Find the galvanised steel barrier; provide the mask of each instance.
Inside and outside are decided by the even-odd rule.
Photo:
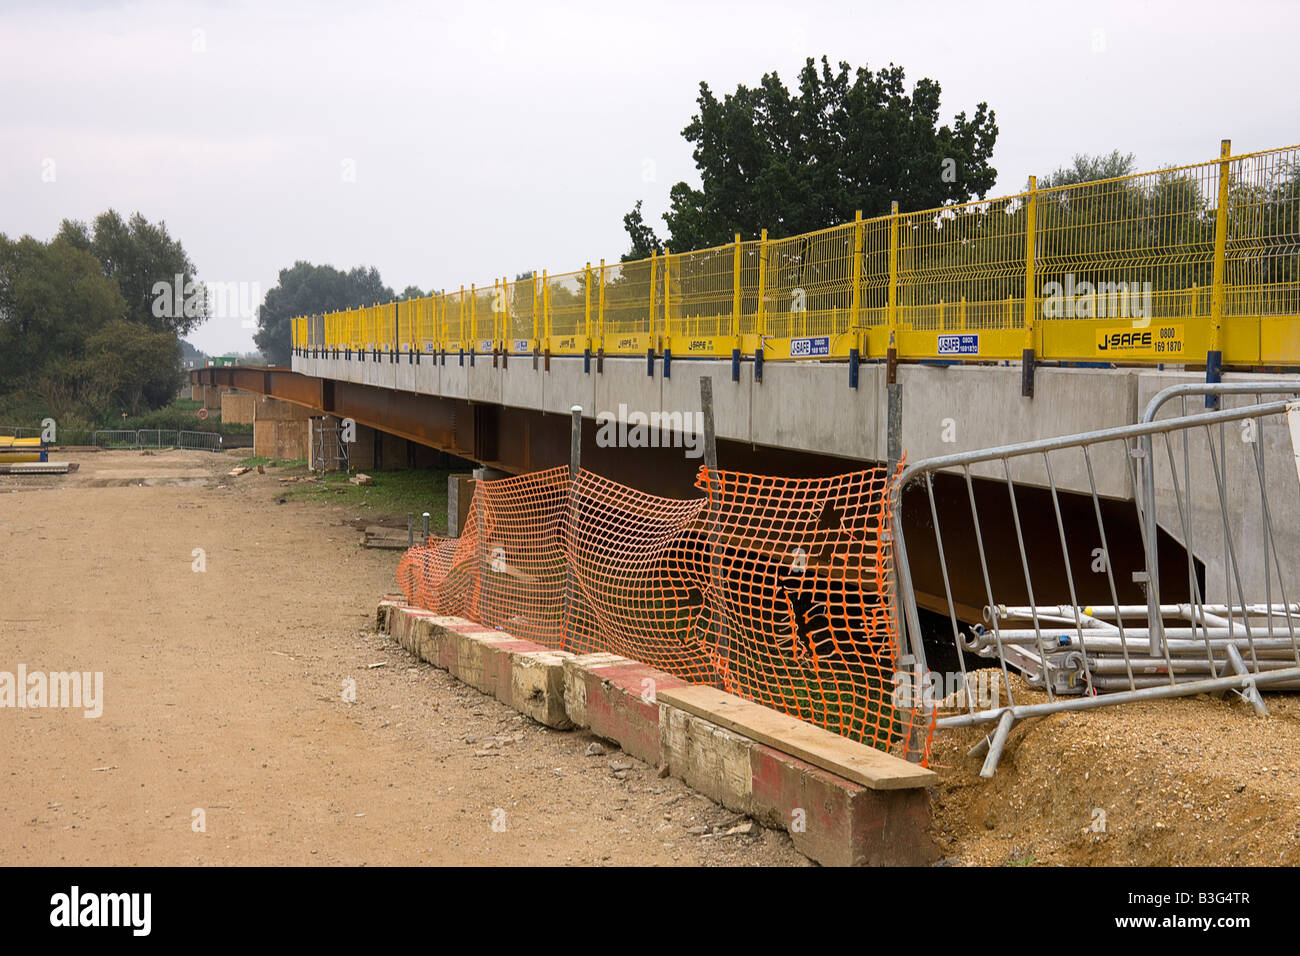
[[[93,433],[92,444],[111,449],[157,449],[171,447],[193,450],[205,450],[217,452],[223,450],[223,439],[219,433],[204,431],[142,429],[138,430],[98,430]]]
[[[1300,439],[1300,402],[1293,397],[1154,421],[1157,410],[1174,397],[1251,393],[1300,395],[1300,380],[1295,382],[1174,386],[1154,396],[1140,424],[927,459],[904,468],[893,509],[900,602],[913,674],[900,676],[912,694],[934,686],[923,638],[954,655],[957,687],[972,687],[967,655],[991,659],[999,671],[1008,705],[964,694],[965,713],[939,715],[937,728],[996,723],[996,731],[971,752],[987,754],[984,775],[992,775],[1013,721],[1036,715],[1142,700],[1237,690],[1261,713],[1267,712],[1256,688],[1300,689],[1300,567],[1300,466],[1295,443]],[[901,495],[908,486],[925,488],[921,514],[909,538],[903,534]],[[938,575],[943,594],[925,594],[916,587],[913,570],[918,558]],[[1017,703],[1012,670],[1046,699]],[[1027,533],[1032,520],[1051,531]]]
[[[218,452],[222,450],[222,437],[219,433],[202,431],[188,431],[182,430],[177,433],[177,443],[180,448],[192,450],[204,450]]]
[[[95,430],[92,436],[92,444],[105,448],[120,449],[133,449],[138,448],[138,434],[136,430]]]
[[[1016,195],[869,218],[794,237],[741,239],[722,246],[558,273],[536,271],[514,282],[504,277],[422,298],[293,319],[292,341],[295,354],[395,361],[430,354],[449,355],[633,355],[777,360],[894,358],[963,361],[1049,361],[1205,365],[1215,381],[1221,366],[1296,365],[1300,353],[1300,146],[1233,156],[1226,139],[1217,160],[1110,179],[1040,188],[1034,178]]]
[[[137,442],[140,448],[151,448],[158,449],[178,446],[178,430],[152,429],[138,429],[137,434]]]

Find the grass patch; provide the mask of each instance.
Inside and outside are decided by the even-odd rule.
[[[257,456],[251,456],[241,459],[237,464],[238,466],[253,467],[261,466],[285,469],[304,469],[308,466],[305,458],[289,459],[268,458]]]
[[[310,501],[346,506],[355,509],[357,515],[373,518],[404,518],[409,513],[415,513],[418,531],[421,512],[429,511],[431,533],[442,534],[446,533],[447,479],[450,469],[411,469],[413,470],[368,472],[374,483],[368,487],[349,484],[350,475],[343,473],[328,473],[315,482],[285,485],[278,495],[289,500]]]

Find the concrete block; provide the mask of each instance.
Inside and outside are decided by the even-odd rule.
[[[625,752],[651,765],[656,765],[660,757],[659,705],[656,695],[660,690],[687,685],[684,681],[636,662],[613,662],[582,667],[585,681],[585,721],[591,731],[598,736],[617,742]]]
[[[501,371],[501,404],[514,407],[534,409],[542,407],[543,385],[546,374],[540,358],[537,369],[533,369],[532,356],[511,356],[508,367]]]
[[[590,727],[586,712],[586,692],[587,670],[594,666],[617,663],[628,664],[633,662],[616,654],[601,652],[584,655],[571,655],[563,661],[563,693],[567,716],[573,725],[580,728]]]
[[[766,825],[788,829],[796,849],[825,866],[914,866],[931,864],[940,854],[928,831],[931,820],[929,791],[918,789],[875,791],[827,772],[757,742],[751,747],[751,815]]]
[[[580,405],[584,411],[584,416],[594,418],[595,396],[595,362],[593,358],[591,373],[584,373],[583,358],[552,356],[550,372],[543,375],[542,404],[543,411],[567,415],[573,405]]]
[[[305,407],[297,404],[270,397],[256,396],[252,419],[254,423],[262,421],[306,421],[312,412]]]
[[[688,683],[612,653],[576,655],[551,650],[466,620],[403,606],[401,596],[389,595],[378,603],[377,624],[408,650],[544,724],[561,729],[576,725],[617,743],[631,756],[663,767],[696,790],[736,812],[748,814],[767,826],[788,829],[798,850],[827,865],[924,865],[939,857],[929,833],[931,798],[924,787],[875,791],[670,703]]]
[[[521,713],[547,726],[557,729],[569,729],[574,725],[567,713],[565,702],[565,661],[573,655],[560,651],[543,650],[532,652],[516,652],[511,655],[511,689],[512,705]]]
[[[879,459],[885,457],[884,406],[877,398],[883,393],[883,365],[861,364],[859,388],[849,388],[847,364],[814,362],[784,363],[773,362],[765,364],[763,381],[752,385],[752,440],[758,444],[866,459]]]
[[[445,367],[440,365],[439,374],[439,394],[444,397],[453,398],[468,398],[469,386],[468,374],[470,370],[468,354],[462,367],[458,353],[448,353]]]
[[[502,369],[493,367],[492,355],[477,355],[475,365],[466,369],[467,379],[468,399],[477,402],[500,404],[502,397]]]
[[[671,370],[671,377],[661,380],[662,407],[665,412],[692,412],[700,408],[699,379],[704,376],[712,377],[716,437],[747,442],[751,440],[751,392],[754,387],[752,363],[742,363],[739,382],[731,381],[731,360],[680,360],[675,356]],[[813,403],[820,417],[832,416],[837,403],[835,398],[822,396],[820,405]],[[809,396],[800,396],[806,402]]]
[[[513,705],[513,696],[510,657],[511,650],[532,650],[538,647],[528,642],[521,642],[502,632],[472,624],[466,624],[446,629],[455,650],[455,663],[452,673],[460,680],[505,703]]]
[[[665,704],[661,704],[659,722],[661,760],[671,775],[682,780],[689,786],[735,812],[747,814],[752,813],[753,787],[751,767],[751,749],[757,745],[752,741],[703,719]]]
[[[254,423],[254,412],[257,396],[249,392],[229,391],[221,394],[221,419],[223,423]]]

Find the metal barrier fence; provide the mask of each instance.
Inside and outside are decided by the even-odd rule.
[[[177,433],[177,443],[180,448],[192,450],[204,450],[217,452],[222,450],[222,437],[219,433],[202,431],[186,431],[182,430]]]
[[[892,348],[899,359],[1098,361],[1123,364],[1295,365],[1300,318],[1300,146],[1234,156],[1225,140],[1218,160],[1112,179],[1039,189],[1033,176],[1026,191],[1010,196],[871,218],[793,237],[742,240],[712,249],[667,254],[644,260],[506,280],[414,300],[295,318],[291,323],[294,352],[351,358],[446,353],[669,355],[703,357],[761,356],[766,360],[884,357]]]
[[[96,430],[92,436],[92,444],[105,448],[122,449],[133,449],[138,448],[138,432],[134,430]]]
[[[477,482],[466,527],[458,539],[431,538],[403,554],[397,579],[409,603],[447,615],[459,615],[542,645],[579,653],[614,652],[693,682],[713,685],[876,747],[925,760],[931,726],[917,707],[900,706],[890,692],[898,649],[888,525],[889,478],[882,468],[823,479],[784,479],[702,468],[696,484],[708,497],[679,500],[652,496],[585,471],[562,467],[512,478]]]
[[[179,445],[178,430],[150,429],[138,429],[137,434],[137,442],[140,448],[153,448],[158,449],[176,446]]]
[[[1154,396],[1140,424],[929,459],[904,469],[894,504],[899,594],[915,671],[904,682],[911,696],[935,686],[923,638],[938,652],[952,652],[957,671],[944,687],[974,688],[968,655],[994,661],[1008,705],[963,694],[966,713],[939,716],[939,728],[996,722],[997,730],[971,753],[987,753],[984,776],[992,775],[1013,721],[1032,716],[1140,700],[1237,690],[1262,713],[1257,687],[1300,689],[1300,565],[1300,464],[1300,402],[1283,399],[1188,415],[1186,400],[1192,394],[1228,395],[1246,393],[1300,395],[1300,382],[1174,386]],[[924,488],[924,500],[910,540],[902,531],[900,495],[908,487]],[[942,594],[924,593],[915,582],[918,568],[942,585]],[[1179,416],[1156,421],[1159,407],[1177,397],[1184,403]],[[1017,701],[1011,669],[1033,690],[1033,702]],[[1029,533],[1034,521],[1045,533]]]
[[[223,439],[219,433],[204,431],[142,429],[138,430],[98,430],[93,432],[91,443],[104,448],[113,449],[159,449],[169,447],[193,450],[222,451]]]

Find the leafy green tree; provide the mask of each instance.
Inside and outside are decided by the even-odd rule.
[[[397,298],[400,300],[418,299],[426,297],[427,293],[423,292],[418,286],[412,285],[408,285]]]
[[[269,362],[276,365],[288,364],[291,356],[292,342],[290,321],[294,318],[391,301],[394,297],[393,290],[384,285],[377,269],[360,267],[344,272],[329,265],[315,265],[299,259],[293,266],[280,270],[278,284],[268,291],[258,313],[259,330],[254,336],[255,343]]]
[[[197,270],[179,241],[169,235],[165,222],[149,223],[138,211],[126,221],[112,208],[95,218],[92,228],[77,220],[63,220],[56,238],[78,249],[91,253],[100,263],[104,275],[116,281],[127,306],[127,318],[155,331],[165,331],[184,335],[207,317],[206,298],[197,280]],[[164,282],[170,291],[164,296],[155,288]],[[178,277],[180,288],[174,291]]]
[[[1135,157],[1133,153],[1121,154],[1117,149],[1106,155],[1075,154],[1071,166],[1060,167],[1052,173],[1038,180],[1038,188],[1046,189],[1121,177],[1131,175],[1135,170]]]
[[[180,369],[181,349],[179,341],[173,332],[153,332],[140,323],[118,320],[105,324],[86,341],[86,354],[78,371],[94,380],[112,382],[111,397],[117,407],[133,416],[148,408],[156,408],[166,404],[174,397],[182,378]]]
[[[642,210],[643,200],[638,200],[632,210],[623,217],[624,226],[632,241],[632,248],[621,257],[623,262],[633,261],[648,258],[653,254],[663,254],[664,246],[652,228],[644,222]]]
[[[82,353],[86,339],[103,324],[125,318],[128,310],[116,282],[104,276],[97,258],[65,241],[41,242],[27,235],[14,242],[0,233],[0,394],[24,387],[39,379],[56,358],[75,358]]]
[[[670,211],[665,214],[672,249],[682,251],[725,244],[736,232],[753,238],[765,227],[773,239],[816,230],[852,219],[859,208],[869,217],[886,213],[895,199],[903,210],[927,208],[984,196],[998,177],[990,161],[998,130],[994,112],[981,102],[972,117],[959,112],[950,125],[939,125],[940,84],[926,77],[916,82],[909,93],[901,65],[875,71],[841,62],[835,71],[823,56],[820,69],[810,57],[801,71],[797,93],[790,93],[775,72],[765,75],[756,89],[742,85],[719,101],[705,82],[700,84],[699,111],[682,133],[695,147],[693,154],[703,184],[697,189],[682,181],[670,188]],[[639,204],[624,219],[636,256],[663,245],[642,220]]]

